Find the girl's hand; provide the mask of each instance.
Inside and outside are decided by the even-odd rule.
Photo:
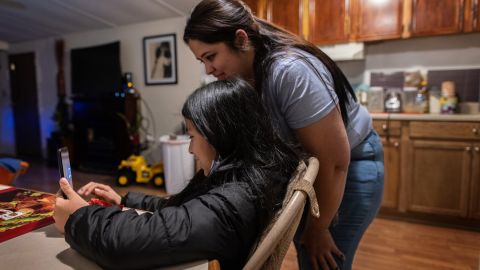
[[[89,204],[79,196],[73,189],[65,178],[60,178],[60,187],[67,197],[67,199],[60,198],[56,198],[54,213],[53,217],[55,221],[55,225],[58,230],[62,233],[64,233],[64,228],[67,221],[70,215],[80,208]]]
[[[91,194],[93,194],[99,197],[108,202],[116,205],[120,205],[121,201],[121,196],[113,190],[110,186],[94,182],[90,182],[78,190],[78,193],[83,196],[87,196]]]

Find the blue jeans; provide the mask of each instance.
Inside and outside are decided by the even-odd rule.
[[[364,233],[377,214],[381,201],[383,193],[384,173],[384,163],[383,148],[380,139],[375,131],[372,131],[362,142],[351,151],[351,159],[348,171],[344,195],[336,217],[332,222],[329,228],[331,234],[338,248],[343,252],[346,257],[345,262],[335,256],[338,267],[343,270],[350,270],[357,247]],[[306,217],[310,213],[306,210],[295,236],[294,241],[297,252],[299,265],[301,270],[312,269],[307,252],[299,242],[304,228]]]

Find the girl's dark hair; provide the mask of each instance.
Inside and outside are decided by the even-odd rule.
[[[224,42],[231,48],[235,50],[241,50],[239,44],[235,44],[236,30],[243,29],[248,35],[252,45],[255,49],[255,57],[253,66],[255,73],[255,86],[258,91],[261,91],[263,81],[268,75],[267,73],[271,64],[275,61],[276,53],[288,50],[293,47],[303,50],[317,57],[326,67],[332,76],[334,84],[335,92],[338,97],[342,118],[345,125],[348,123],[348,115],[346,107],[349,103],[349,93],[356,102],[356,97],[351,86],[345,76],[332,59],[313,44],[298,37],[297,36],[253,15],[251,11],[242,1],[236,0],[203,0],[195,7],[187,21],[183,38],[187,44],[190,39],[202,41],[210,44],[220,42]],[[320,76],[319,72],[314,68],[318,76]]]
[[[262,226],[266,225],[270,220],[275,210],[281,206],[289,178],[295,170],[300,159],[296,152],[281,140],[275,131],[257,93],[247,82],[240,79],[217,81],[201,87],[193,92],[184,103],[182,114],[185,118],[191,120],[196,128],[216,150],[219,155],[218,160],[219,164],[208,177],[204,177],[202,172],[198,173],[192,182],[190,189],[204,190],[230,182],[245,182],[250,186],[255,196],[259,198],[259,205],[264,212],[259,216]]]

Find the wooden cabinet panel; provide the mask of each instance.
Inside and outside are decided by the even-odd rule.
[[[471,30],[474,31],[479,32],[480,30],[480,0],[468,0],[471,1],[470,9],[469,7],[466,12],[469,12],[471,15],[472,19],[470,23],[468,24],[472,26]]]
[[[254,15],[261,18],[265,19],[266,17],[266,0],[243,0],[243,1],[251,10]]]
[[[409,190],[408,207],[408,211],[451,216],[467,217],[471,168],[471,144],[462,142],[436,141],[414,140],[412,144],[411,159],[410,157],[411,166]]]
[[[412,11],[412,19],[411,32],[412,36],[434,35],[454,33],[462,32],[463,27],[464,5],[465,0],[443,0],[439,1],[423,0],[413,0]]]
[[[373,121],[373,126],[376,132],[381,136],[400,136],[401,134],[401,123],[402,122],[398,121],[377,120]]]
[[[400,149],[401,121],[374,120],[372,125],[381,138],[384,151],[384,191],[381,206],[383,208],[397,209],[399,207],[400,177],[400,169],[401,147]]]
[[[464,19],[463,31],[466,32],[471,32],[480,31],[480,16],[478,10],[478,8],[479,0],[465,0]]]
[[[302,33],[301,29],[302,23],[301,25],[302,17],[301,15],[302,11],[302,0],[269,0],[267,3],[267,20],[297,35]]]
[[[480,219],[480,143],[478,143],[473,145],[472,152],[473,156],[472,165],[473,163],[472,174],[472,179],[471,198],[470,217],[476,219]]]
[[[473,122],[427,122],[418,121],[416,122],[410,122],[410,137],[415,138],[425,138],[448,139],[460,139],[473,140],[480,139],[480,124]]]
[[[352,15],[353,25],[355,26],[354,33],[354,39],[358,41],[378,40],[400,38],[402,34],[403,26],[403,0],[386,0],[382,1],[374,0],[352,0],[352,7],[353,11]]]
[[[309,35],[309,40],[315,44],[329,44],[345,42],[349,40],[350,25],[349,14],[349,0],[309,0],[309,26],[310,30]]]
[[[381,207],[394,209],[398,208],[400,185],[400,143],[399,138],[391,138],[387,140],[384,136],[382,142],[384,150],[384,190],[382,202]]]

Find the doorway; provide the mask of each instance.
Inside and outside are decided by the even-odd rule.
[[[31,53],[14,54],[9,56],[10,83],[11,89],[11,98],[13,111],[16,148],[17,156],[22,157],[42,158],[38,105],[36,76],[35,63],[35,55],[32,51]]]

